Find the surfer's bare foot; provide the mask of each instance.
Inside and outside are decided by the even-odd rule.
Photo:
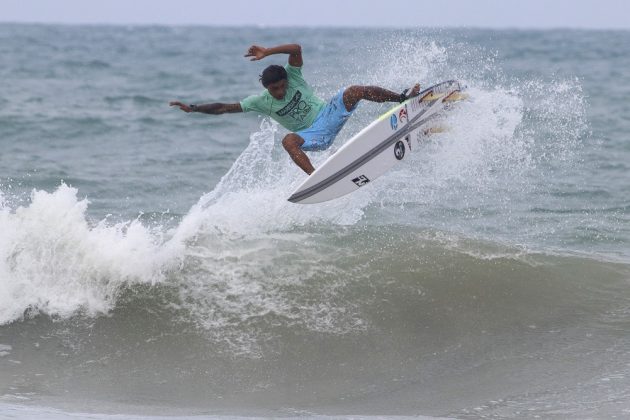
[[[413,97],[418,96],[418,95],[420,91],[420,84],[418,83],[416,84],[415,84],[413,88],[412,87],[410,94],[409,92],[409,97]]]
[[[416,83],[412,88],[408,89],[406,89],[401,93],[399,102],[403,102],[408,99],[418,96],[418,95],[420,91],[420,84]]]

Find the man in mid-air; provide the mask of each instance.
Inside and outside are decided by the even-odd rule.
[[[407,99],[418,95],[420,87],[417,83],[412,89],[397,93],[379,87],[354,85],[339,90],[328,103],[318,98],[302,76],[303,59],[300,44],[290,44],[269,48],[252,45],[244,57],[251,57],[252,62],[274,54],[289,54],[288,66],[271,65],[263,71],[260,80],[265,89],[261,94],[249,96],[238,103],[216,103],[197,105],[187,105],[179,101],[170,102],[170,106],[177,106],[185,112],[198,112],[217,115],[217,114],[255,111],[271,117],[291,132],[283,138],[282,145],[296,164],[309,175],[313,172],[314,168],[304,151],[321,151],[329,147],[361,99],[376,102],[402,102]]]

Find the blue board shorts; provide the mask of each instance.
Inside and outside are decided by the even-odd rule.
[[[343,94],[346,88],[342,88],[330,100],[319,113],[311,126],[296,133],[304,139],[304,143],[300,148],[305,151],[320,151],[329,148],[337,135],[356,108],[356,105],[351,111],[347,111],[343,99]]]

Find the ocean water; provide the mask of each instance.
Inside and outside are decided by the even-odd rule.
[[[192,418],[283,417],[358,418],[425,416],[455,418],[626,418],[630,411],[630,31],[428,30],[83,26],[0,24],[0,418]],[[471,100],[458,104],[444,121],[449,131],[432,136],[422,149],[370,186],[332,202],[303,207],[285,200],[306,176],[292,164],[280,144],[284,129],[256,114],[189,115],[168,106],[169,100],[234,102],[260,90],[258,75],[267,64],[284,64],[284,55],[250,63],[243,55],[252,42],[266,46],[295,41],[303,44],[305,76],[325,100],[346,84],[375,84],[399,91],[417,81],[427,85],[454,78],[466,83]],[[363,102],[329,151],[310,154],[316,166],[389,106]]]

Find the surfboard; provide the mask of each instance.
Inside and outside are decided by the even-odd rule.
[[[294,192],[287,201],[303,204],[319,203],[337,198],[367,186],[380,176],[407,157],[409,153],[416,149],[424,138],[428,123],[453,102],[464,99],[467,95],[462,92],[462,86],[458,81],[449,80],[424,89],[418,96],[411,98],[389,110],[354,136],[309,176]]]

